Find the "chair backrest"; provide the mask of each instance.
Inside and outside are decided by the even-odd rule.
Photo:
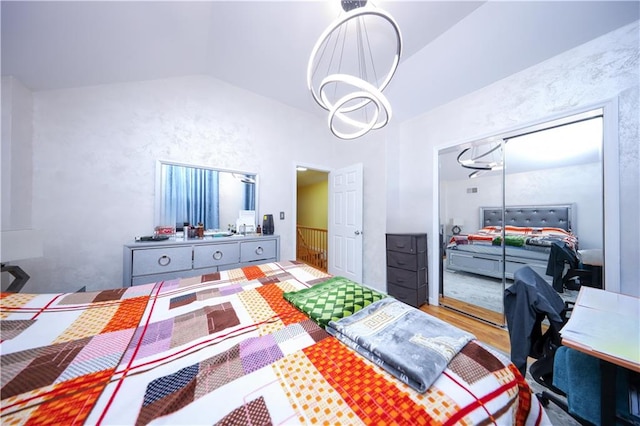
[[[563,314],[565,307],[564,302],[557,292],[536,272],[530,266],[524,266],[514,272],[514,284],[505,289],[504,302],[505,313],[511,346],[510,355],[512,361],[523,375],[526,374],[527,364],[527,358],[532,355],[531,351],[536,341],[542,337],[541,324],[546,317],[557,334],[564,323]]]
[[[561,315],[565,307],[564,301],[561,297],[545,279],[529,266],[525,266],[514,271],[514,286],[523,285],[533,287],[539,298],[543,298],[549,305],[552,309],[549,311],[545,309],[544,313],[549,315],[550,319],[560,323],[564,322]],[[558,316],[555,318],[554,312]]]

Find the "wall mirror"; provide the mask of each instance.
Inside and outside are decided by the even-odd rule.
[[[257,211],[258,177],[256,173],[163,161],[158,161],[156,165],[155,209],[155,224],[165,226],[177,226],[179,230],[184,221],[194,225],[202,223],[207,230],[227,231],[230,225],[235,225],[241,211]]]
[[[505,326],[503,298],[504,289],[512,283],[513,273],[522,266],[529,265],[555,287],[554,274],[547,275],[552,241],[559,239],[568,245],[575,243],[576,248],[599,254],[599,267],[603,267],[604,229],[603,179],[603,108],[590,111],[517,131],[453,146],[439,151],[439,220],[442,237],[440,279],[440,303],[498,325]],[[574,300],[578,292],[564,288],[560,285],[558,291],[565,300]]]

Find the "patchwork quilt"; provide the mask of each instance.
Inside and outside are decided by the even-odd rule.
[[[565,244],[570,250],[578,250],[578,238],[572,233],[559,228],[549,227],[520,227],[507,225],[504,230],[505,232],[505,245],[515,247],[548,252],[552,244],[556,242]],[[462,245],[501,245],[502,241],[502,228],[499,226],[486,226],[473,233],[466,235],[453,235],[448,243],[448,248],[453,248]]]
[[[541,406],[516,368],[504,356],[474,340],[468,343],[453,357],[444,371],[425,392],[420,394],[325,331],[319,324],[283,298],[283,294],[311,288],[332,278],[325,273],[297,262],[279,262],[237,269],[196,277],[97,292],[58,294],[0,294],[0,423],[9,425],[32,424],[314,424],[545,424],[548,420]]]

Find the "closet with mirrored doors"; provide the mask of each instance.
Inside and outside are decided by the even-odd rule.
[[[563,244],[602,255],[604,246],[603,149],[604,108],[597,108],[521,129],[444,148],[439,151],[439,222],[441,235],[440,304],[498,326],[505,326],[503,292],[513,281],[513,272],[524,266],[530,266],[554,287],[565,300],[574,300],[578,290],[566,288],[549,267],[550,252],[554,241],[560,240]]]

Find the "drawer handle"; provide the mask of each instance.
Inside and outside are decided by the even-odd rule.
[[[165,254],[158,259],[158,264],[161,266],[168,266],[171,262],[171,258]]]
[[[263,254],[263,250],[264,251],[262,247],[260,246],[259,246],[255,249],[255,253],[259,255]]]
[[[219,250],[213,253],[213,259],[218,260],[222,259],[223,255],[223,253]]]

